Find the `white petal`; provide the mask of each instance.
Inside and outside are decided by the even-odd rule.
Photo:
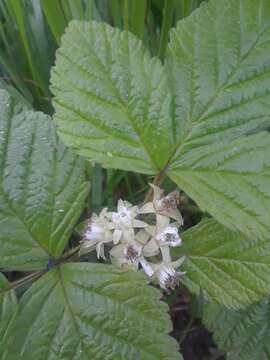
[[[113,242],[114,244],[118,244],[120,240],[122,235],[122,231],[117,229],[116,229],[113,234]]]
[[[82,255],[87,254],[93,251],[96,247],[96,243],[94,243],[90,241],[83,241],[81,247],[79,251],[79,254]]]
[[[156,227],[157,234],[158,233],[162,232],[165,228],[169,226],[170,220],[170,218],[169,217],[158,214],[156,216],[157,220]]]
[[[105,258],[104,251],[104,247],[103,243],[98,243],[96,247],[97,256],[98,260],[101,256],[104,260]]]
[[[149,239],[150,235],[149,234],[145,229],[140,229],[142,230],[139,230],[135,236],[136,241],[137,241],[141,244],[145,245]]]
[[[139,213],[144,214],[150,213],[154,213],[155,211],[154,207],[152,202],[148,202],[150,203],[147,203],[144,205],[139,209]]]
[[[125,205],[122,199],[119,199],[118,202],[117,206],[117,210],[118,212],[121,211],[122,208],[126,206]]]
[[[147,228],[144,229],[152,236],[154,236],[156,233],[157,232],[156,227],[155,225],[148,225]]]
[[[160,247],[160,248],[162,255],[162,259],[163,263],[168,264],[172,263],[171,262],[170,250],[169,246],[164,246]]]
[[[156,243],[155,239],[152,239],[144,246],[143,251],[143,255],[146,257],[150,257],[158,255],[160,251],[157,242]]]
[[[176,269],[180,267],[184,262],[186,260],[186,256],[183,256],[181,257],[177,260],[172,262],[172,266]]]
[[[133,222],[133,227],[136,228],[144,228],[148,226],[148,224],[142,221],[134,219]]]
[[[140,263],[145,273],[150,277],[152,277],[154,273],[154,272],[151,266],[147,261],[145,258],[141,257],[139,260]]]
[[[139,213],[138,206],[134,206],[130,208],[130,210],[131,212],[134,217]]]
[[[103,208],[99,215],[100,218],[104,219],[105,216],[107,216],[107,208]]]
[[[126,242],[129,242],[134,241],[134,230],[132,229],[127,229],[123,230],[123,237]]]
[[[170,217],[178,222],[179,226],[183,226],[184,222],[181,214],[179,210],[177,209],[173,209],[171,210],[163,213],[166,215]]]

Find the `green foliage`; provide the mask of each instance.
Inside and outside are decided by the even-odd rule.
[[[16,360],[20,353],[20,359],[101,359],[136,359],[140,358],[152,360],[157,359],[171,360],[180,358],[176,342],[167,335],[172,330],[165,303],[159,301],[161,294],[158,290],[148,286],[146,278],[140,273],[123,271],[108,265],[90,264],[61,264],[61,256],[76,222],[84,206],[89,187],[85,179],[85,160],[71,153],[57,138],[54,127],[49,117],[41,113],[31,111],[10,96],[5,90],[0,90],[1,111],[0,118],[0,174],[1,178],[0,199],[0,220],[1,226],[0,243],[1,249],[0,264],[1,268],[25,271],[40,269],[47,273],[34,283],[20,299],[18,307],[16,297],[12,289],[20,285],[16,282],[11,285],[0,274],[0,349],[1,359]]]
[[[42,9],[46,17],[49,26],[58,44],[60,44],[60,40],[63,33],[65,29],[69,22],[73,19],[91,20],[99,17],[99,15],[94,0],[64,0],[66,1],[58,0],[40,0]]]
[[[10,287],[8,282],[4,276],[0,273],[0,345],[1,347],[1,342],[7,330],[9,324],[17,307],[17,301],[16,296],[14,292]],[[0,353],[1,355],[1,350]]]
[[[2,343],[3,356],[1,360],[16,360],[19,353],[21,360],[83,359],[116,360],[137,359],[152,360],[180,360],[180,355],[177,351],[177,343],[167,335],[171,328],[166,305],[159,301],[160,292],[152,287],[147,286],[146,280],[141,274],[118,270],[109,265],[89,264],[75,264],[69,263],[51,271],[35,283],[24,295],[14,318]]]
[[[183,233],[183,246],[175,250],[175,255],[185,254],[187,259],[183,267],[187,272],[186,276],[183,280],[186,286],[193,292],[199,295],[201,290],[207,299],[223,304],[230,308],[237,308],[241,307],[245,304],[254,302],[270,292],[270,243],[269,239],[261,240],[255,238],[251,240],[239,233],[234,232],[226,228],[212,219],[202,221],[200,224]]]
[[[269,181],[270,175],[270,163],[268,155],[270,148],[270,135],[266,132],[261,132],[257,134],[239,138],[230,142],[222,141],[211,145],[207,145],[183,152],[176,167],[168,173],[175,182],[191,196],[203,210],[207,211],[213,215],[219,221],[230,228],[241,231],[249,237],[256,237],[264,239],[269,237],[270,193]]]
[[[203,6],[186,20],[179,23],[173,32],[165,69],[156,57],[151,59],[141,43],[131,33],[123,32],[101,23],[72,22],[64,37],[52,75],[52,90],[55,96],[54,102],[56,111],[55,117],[60,137],[80,154],[99,162],[106,167],[120,168],[149,174],[164,171],[206,211],[210,213],[226,226],[252,236],[263,238],[268,237],[270,218],[269,184],[270,166],[268,156],[270,135],[260,131],[270,126],[269,88],[270,84],[268,67],[270,3],[265,0],[261,0],[261,7],[252,1],[228,0],[224,14],[222,2],[214,0]],[[222,27],[217,30],[222,15]],[[245,32],[247,25],[251,30]]]
[[[0,93],[0,135],[0,177],[1,181],[0,192],[0,222],[1,226],[0,241],[1,251],[0,268],[22,270],[43,269],[50,257],[57,257],[62,254],[74,225],[82,210],[89,187],[85,178],[85,164],[84,160],[74,155],[56,139],[54,127],[49,117],[41,113],[26,110],[16,103],[3,89]]]
[[[165,165],[170,152],[173,135],[172,123],[170,119],[170,96],[168,82],[160,61],[156,58],[151,59],[148,52],[134,35],[114,29],[104,23],[72,21],[62,39],[62,46],[58,52],[56,66],[52,73],[52,90],[56,96],[54,102],[56,113],[54,118],[57,124],[59,137],[66,143],[76,149],[78,153],[101,163],[105,166],[153,174]]]
[[[6,81],[16,86],[16,87],[24,97],[38,109],[42,109],[47,112],[51,112],[51,106],[49,102],[50,93],[48,88],[49,82],[49,74],[50,68],[53,62],[53,55],[55,48],[55,43],[47,27],[44,19],[39,1],[2,0],[0,6],[0,15],[2,19],[0,27],[0,70],[1,74]]]
[[[47,44],[61,43],[50,83],[56,112],[54,118],[60,138],[80,155],[97,164],[94,171],[92,201],[98,210],[107,195],[112,196],[119,181],[124,178],[131,193],[128,175],[117,170],[131,171],[154,176],[157,184],[166,174],[204,210],[215,218],[206,220],[183,233],[183,247],[175,249],[175,256],[186,255],[184,283],[192,292],[218,304],[207,305],[205,320],[221,347],[229,351],[228,360],[269,359],[270,350],[266,340],[268,336],[269,298],[240,311],[236,311],[270,293],[270,162],[269,158],[270,142],[270,70],[270,4],[268,0],[225,0],[210,0],[172,30],[168,50],[167,43],[169,29],[174,22],[191,11],[200,1],[183,1],[181,9],[177,1],[140,1],[134,11],[134,3],[127,0],[117,2],[81,0],[26,2],[12,0],[1,3],[0,10],[7,22],[0,27],[0,62],[5,74],[12,77],[19,91],[28,99],[22,102],[17,91],[12,91],[13,97],[0,90],[0,269],[30,271],[36,269],[47,273],[34,283],[21,298],[18,307],[14,287],[0,276],[0,352],[3,360],[27,359],[150,359],[179,360],[176,344],[167,334],[171,329],[165,304],[159,301],[160,293],[146,282],[142,275],[116,269],[110,265],[63,263],[68,257],[64,252],[73,229],[84,207],[89,188],[86,179],[86,162],[63,145],[56,136],[54,125],[48,116],[31,110],[29,103],[49,111],[41,101],[49,99],[48,78],[51,58],[45,56]],[[63,38],[61,34],[70,19],[107,20],[120,30],[102,22],[71,21]],[[26,73],[37,87],[32,94],[22,80]],[[158,45],[160,59],[151,56]],[[31,22],[26,21],[26,9],[30,9]],[[21,56],[25,60],[17,68],[16,59]],[[9,47],[19,37],[21,45]],[[101,166],[109,169],[105,178]],[[151,35],[144,30],[150,27],[154,28]],[[103,183],[107,184],[106,192],[102,193]]]
[[[251,305],[245,309],[238,311],[229,310],[214,304],[209,304],[205,305],[205,310],[203,319],[205,324],[214,335],[214,339],[221,348],[227,351],[226,360],[269,360],[270,356],[270,342],[269,344],[270,330],[269,324],[270,316],[270,309],[269,298],[265,298],[258,303]]]
[[[202,209],[209,212],[225,225],[244,232],[249,236],[268,236],[270,219],[269,184],[269,166],[268,157],[270,137],[266,134],[257,137],[250,134],[270,126],[270,108],[268,104],[270,97],[269,55],[270,47],[270,4],[268,0],[255,1],[251,0],[228,0],[225,7],[222,1],[215,0],[204,4],[186,20],[179,22],[177,28],[172,31],[167,61],[167,70],[170,75],[174,101],[173,111],[177,141],[171,160],[171,168],[168,173],[186,193],[195,200]]]

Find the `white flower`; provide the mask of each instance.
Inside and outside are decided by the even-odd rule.
[[[169,225],[170,221],[169,219],[171,218],[177,221],[180,227],[183,225],[183,219],[177,207],[179,200],[179,192],[177,191],[172,192],[166,196],[164,196],[164,191],[158,187],[152,184],[150,184],[154,192],[153,201],[147,203],[140,208],[139,212],[142,214],[155,213],[157,218],[157,228],[160,230],[165,227]]]
[[[151,185],[154,191],[154,200],[139,208],[119,199],[116,212],[107,212],[107,208],[102,210],[98,217],[95,213],[88,222],[83,238],[80,252],[83,253],[96,250],[98,259],[100,257],[105,258],[104,249],[104,245],[108,243],[113,243],[109,252],[111,261],[115,265],[137,271],[141,268],[148,276],[150,280],[159,284],[161,288],[167,291],[173,290],[178,284],[180,275],[185,273],[176,271],[186,258],[182,257],[176,261],[172,261],[170,251],[170,247],[180,246],[182,241],[177,230],[183,223],[181,215],[177,208],[179,200],[179,193],[176,191],[164,196],[164,192],[157,186]],[[149,213],[154,213],[156,218],[156,223],[149,224],[137,219],[137,216]],[[171,219],[177,220],[171,223]]]
[[[173,290],[178,286],[178,280],[177,273],[173,267],[169,265],[164,265],[160,266],[156,273],[156,276],[158,280],[160,287],[166,290],[166,291]]]
[[[111,230],[112,229],[112,225],[109,220],[107,210],[105,207],[101,212],[98,217],[95,213],[88,222],[87,225],[82,242],[82,245],[79,253],[84,254],[90,252],[96,249],[97,255],[98,258],[103,257],[101,258],[105,259],[104,248],[104,243],[112,242],[113,238]]]
[[[134,243],[130,243],[124,246],[123,251],[123,256],[126,262],[129,263],[134,263],[138,260],[142,253],[142,246],[139,244],[135,242]]]
[[[135,265],[136,269],[138,266],[138,260],[142,253],[142,246],[138,243],[135,241],[130,242],[125,244],[123,243],[113,247],[110,251],[110,255],[112,262],[113,263],[121,267],[123,265]]]
[[[155,235],[154,229],[150,228],[152,227],[146,229],[152,237],[150,241],[147,241],[144,247],[144,254],[146,257],[150,257],[158,255],[160,252],[164,253],[165,251],[169,252],[169,246],[174,247],[180,246],[182,243],[182,241],[178,233],[178,228],[175,226],[169,225],[171,226],[168,226],[160,232],[156,234]],[[168,250],[163,249],[167,246]]]
[[[158,265],[154,265],[154,277],[158,282],[161,288],[162,288],[168,292],[175,289],[179,284],[179,280],[180,276],[184,275],[186,273],[174,270],[184,263],[185,257],[181,258],[174,262],[162,262],[162,263]]]
[[[163,231],[156,235],[155,239],[160,246],[168,245],[173,247],[180,246],[182,242],[181,238],[179,236],[177,227],[171,226],[167,226]]]
[[[113,240],[116,245],[122,238],[125,242],[129,242],[134,240],[134,228],[143,228],[148,226],[147,224],[139,220],[135,219],[138,214],[138,207],[130,204],[126,202],[124,202],[120,199],[118,202],[117,211],[112,213],[111,214],[112,221],[114,229]]]

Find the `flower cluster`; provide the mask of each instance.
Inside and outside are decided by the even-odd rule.
[[[153,201],[146,203],[142,207],[132,206],[129,202],[118,200],[117,212],[109,212],[107,208],[103,209],[99,215],[94,214],[88,222],[85,231],[81,246],[81,253],[85,253],[96,250],[98,258],[106,259],[104,248],[106,244],[110,246],[109,255],[112,263],[120,267],[127,267],[136,271],[141,267],[152,281],[159,283],[160,287],[168,291],[175,289],[179,280],[179,276],[185,273],[175,271],[184,262],[184,256],[176,261],[172,261],[170,253],[170,247],[180,246],[182,242],[178,232],[179,227],[183,225],[183,219],[178,209],[179,197],[179,193],[175,191],[165,196],[163,190],[154,185],[150,184],[153,190]],[[154,219],[153,223],[146,222],[145,217],[149,220]]]

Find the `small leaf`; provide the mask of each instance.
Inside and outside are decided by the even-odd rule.
[[[0,90],[0,97],[0,199],[0,245],[1,249],[0,258],[0,268],[23,270],[30,270],[44,268],[49,258],[60,256],[67,242],[72,229],[84,205],[84,200],[88,189],[88,185],[85,180],[85,165],[83,160],[74,155],[57,140],[54,127],[49,117],[39,112],[27,111],[16,105],[6,91]]]
[[[172,152],[168,174],[179,186],[203,208],[225,225],[233,229],[239,230],[249,236],[259,236],[264,239],[270,232],[270,171],[269,150],[270,136],[263,133],[257,137],[250,135],[270,127],[270,57],[270,2],[266,0],[225,0],[211,0],[203,5],[188,18],[179,22],[177,28],[171,32],[171,40],[168,51],[166,68],[170,76],[174,100],[174,120],[177,138],[177,145]]]
[[[177,351],[177,342],[167,335],[171,328],[166,304],[159,301],[160,292],[156,289],[147,285],[146,279],[139,273],[122,271],[109,265],[79,263],[75,264],[70,263],[52,270],[36,282],[24,295],[20,304],[19,309],[3,342],[4,355],[2,360],[14,359],[20,353],[20,360],[50,360],[54,359],[69,360],[86,359],[97,360],[139,360],[178,360],[182,357]]]
[[[9,324],[17,307],[17,301],[15,293],[10,287],[8,282],[4,276],[0,273],[0,344],[7,330]]]
[[[209,304],[205,305],[205,309],[203,321],[210,331],[213,332],[214,338],[219,347],[226,351],[227,351],[226,360],[270,360],[270,344],[269,340],[270,336],[270,328],[269,324],[270,318],[270,300],[268,296],[258,303],[251,305],[245,309],[238,311],[229,310],[217,304]]]
[[[183,233],[183,245],[173,253],[177,256],[185,254],[187,258],[182,268],[186,271],[186,276],[183,280],[187,287],[198,296],[201,290],[206,298],[224,305],[230,308],[239,308],[256,301],[260,299],[270,291],[270,243],[269,239],[262,240],[258,239],[248,239],[244,235],[232,231],[224,227],[212,219],[203,221],[196,226]]]
[[[171,98],[167,78],[159,59],[151,57],[140,41],[131,33],[114,28],[104,23],[72,21],[69,25],[62,39],[62,45],[57,54],[56,65],[52,72],[52,91],[55,95],[54,104],[56,112],[54,118],[57,124],[58,134],[65,143],[75,149],[78,153],[103,164],[103,166],[152,174],[163,168],[168,159],[174,140],[171,117]]]

